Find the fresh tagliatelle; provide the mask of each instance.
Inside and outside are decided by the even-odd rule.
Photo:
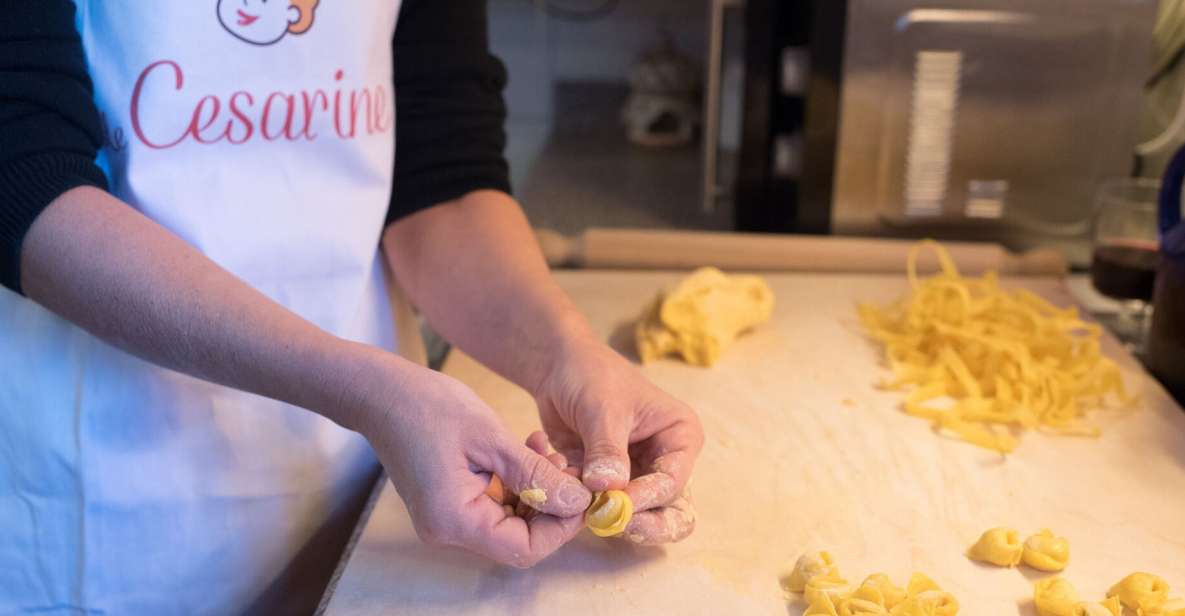
[[[980,446],[1006,453],[1017,447],[1016,434],[1028,428],[1064,435],[1098,437],[1099,429],[1083,420],[1089,411],[1129,401],[1118,366],[1100,353],[1101,326],[1081,320],[1075,308],[1059,308],[1026,289],[1002,289],[995,271],[974,279],[962,277],[947,251],[939,243],[926,239],[912,249],[907,260],[910,294],[886,306],[860,305],[859,315],[870,336],[881,343],[895,378],[883,384],[890,389],[908,390],[903,407],[908,414],[932,421],[936,429]],[[925,279],[917,275],[917,259],[922,249],[935,250],[942,270]]]

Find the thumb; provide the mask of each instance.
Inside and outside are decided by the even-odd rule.
[[[577,479],[559,469],[545,457],[522,445],[511,442],[503,442],[492,460],[493,470],[513,492],[517,493],[520,500],[538,511],[560,517],[569,517],[581,514],[591,503],[592,495]]]
[[[628,454],[628,445],[630,430],[628,425],[616,425],[612,418],[619,415],[605,413],[598,416],[594,423],[581,433],[584,446],[583,471],[584,485],[596,492],[613,489],[622,490],[627,486],[630,476],[630,460]]]

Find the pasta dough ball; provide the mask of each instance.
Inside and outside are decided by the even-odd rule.
[[[670,292],[658,297],[635,326],[635,340],[639,356],[644,363],[669,354],[680,354],[687,363],[710,367],[719,359],[723,351],[736,337],[757,325],[768,321],[772,313],[774,298],[772,291],[762,278],[755,276],[728,276],[716,268],[706,267],[697,270],[683,280]]]
[[[1034,602],[1039,616],[1073,616],[1080,602],[1076,589],[1066,579],[1059,577],[1054,577],[1037,581],[1034,585]]]
[[[800,593],[804,591],[807,581],[813,577],[819,575],[829,574],[840,575],[831,555],[826,551],[803,553],[797,560],[790,574],[782,579],[782,585],[787,591]]]
[[[633,508],[632,500],[625,492],[618,490],[611,490],[595,494],[593,502],[585,514],[585,524],[596,536],[607,537],[617,535],[624,531],[632,518]]]
[[[1169,586],[1165,580],[1153,574],[1142,572],[1136,572],[1127,576],[1110,588],[1107,593],[1107,597],[1118,597],[1123,605],[1131,609],[1149,611],[1162,607],[1166,603]]]
[[[1063,570],[1068,563],[1070,555],[1069,543],[1065,538],[1056,536],[1048,529],[1044,529],[1038,533],[1029,537],[1024,544],[1022,558],[1024,564],[1041,571],[1056,572]]]
[[[1015,567],[1021,560],[1024,547],[1020,540],[1018,532],[1013,529],[1000,527],[991,529],[984,532],[979,539],[968,551],[968,557],[974,560],[988,563],[1003,567]]]

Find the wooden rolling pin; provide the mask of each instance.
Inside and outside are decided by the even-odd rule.
[[[869,238],[657,230],[590,228],[577,237],[570,237],[548,229],[536,229],[536,236],[549,265],[556,267],[654,269],[683,269],[711,265],[727,270],[772,271],[900,273],[905,271],[907,255],[916,242],[911,240]],[[1020,254],[1010,252],[998,244],[990,243],[943,241],[962,273],[977,275],[991,269],[1007,275],[1065,275],[1068,269],[1064,254],[1054,249],[1036,249]],[[919,270],[929,272],[938,270],[937,260],[931,251],[924,251],[919,259]]]

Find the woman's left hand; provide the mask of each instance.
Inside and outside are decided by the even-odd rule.
[[[647,380],[635,366],[606,346],[597,342],[584,342],[560,355],[535,393],[542,424],[554,447],[579,471],[586,487],[594,492],[623,488],[632,498],[636,513],[623,535],[634,543],[657,544],[679,541],[694,531],[695,516],[686,487],[704,440],[703,429],[694,411]]]

